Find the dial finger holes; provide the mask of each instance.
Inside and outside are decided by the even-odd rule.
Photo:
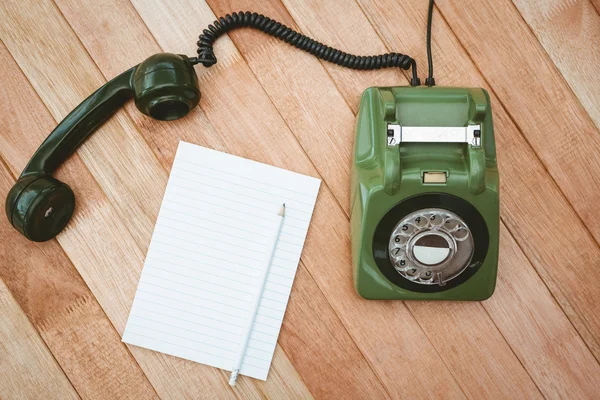
[[[409,267],[405,258],[403,257],[402,257],[394,261],[394,266],[397,271],[406,271]]]
[[[452,231],[456,229],[459,224],[460,224],[459,221],[453,218],[448,218],[444,223],[443,227],[449,231]]]
[[[403,224],[400,229],[400,232],[405,235],[410,235],[415,232],[416,229],[414,225],[409,223],[405,223],[407,224]]]
[[[404,250],[400,247],[393,247],[390,252],[391,256],[395,259],[399,259],[404,258],[405,254]]]
[[[401,247],[405,246],[407,241],[408,241],[409,237],[404,235],[396,235],[395,237],[394,235],[393,241],[395,246]]]
[[[392,268],[401,276],[415,284],[432,285],[443,284],[447,281],[456,277],[466,268],[473,252],[473,240],[471,232],[466,224],[459,216],[448,210],[437,208],[430,208],[417,210],[397,221],[389,236],[388,247],[388,258]]]
[[[442,225],[443,221],[443,216],[439,214],[435,213],[432,213],[429,217],[429,224],[434,227]]]
[[[417,273],[417,269],[415,268],[410,268],[406,270],[406,275],[409,279],[413,280],[417,279],[418,275]]]
[[[431,217],[428,215],[423,215],[415,217],[413,224],[418,228],[423,228],[427,226],[429,217]]]
[[[464,227],[465,226],[459,225],[456,230],[453,234],[454,238],[458,241],[463,241],[467,239],[469,235],[469,230]]]
[[[432,271],[423,271],[419,276],[420,280],[424,281],[425,282],[429,282],[433,279],[433,275]]]

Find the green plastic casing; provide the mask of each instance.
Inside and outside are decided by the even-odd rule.
[[[499,238],[499,177],[497,168],[491,107],[488,93],[480,88],[421,87],[371,87],[363,93],[358,116],[351,186],[351,229],[354,283],[359,295],[367,299],[435,300],[483,300],[491,296],[495,287],[497,271]],[[427,293],[408,290],[393,283],[385,277],[376,263],[373,254],[373,237],[379,223],[387,212],[406,199],[428,193],[441,193],[458,197],[473,205],[483,218],[489,234],[489,245],[483,262],[475,274],[464,282],[448,289]],[[466,126],[470,124],[480,124],[482,145],[478,148],[466,143],[404,143],[394,146],[387,146],[387,123],[409,126]],[[423,184],[423,173],[427,171],[444,171],[447,175],[447,184]]]

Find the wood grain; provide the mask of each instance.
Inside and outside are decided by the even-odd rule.
[[[215,369],[148,351],[136,348],[131,348],[133,353],[152,382],[157,386],[163,386],[158,390],[161,397],[178,396],[177,392],[186,393],[198,393],[205,396],[229,394],[234,395],[227,383],[226,377],[219,371]],[[100,271],[88,270],[81,273],[85,277],[90,273],[97,276],[93,279],[94,285],[90,285],[95,295],[99,298],[105,309],[112,308],[108,314],[117,328],[121,333],[131,303],[137,282],[137,274],[133,279],[125,280],[122,272],[114,269],[102,271],[102,278],[96,274]],[[128,154],[127,162],[131,164],[130,178],[136,178],[136,170],[143,176],[137,176],[143,180],[148,174],[154,164],[145,162],[144,157],[150,157],[157,162],[153,155],[147,148],[141,137],[136,136],[138,150]],[[47,15],[56,14],[55,24],[48,24],[45,28],[49,29],[48,36],[55,37],[61,37],[61,46],[68,44],[74,47],[80,44],[58,15],[55,9],[48,7],[45,11]],[[260,392],[251,381],[237,385],[236,390],[242,397],[261,397]],[[176,369],[172,366],[184,364],[188,364],[187,382],[173,377],[169,380],[165,379],[166,373],[173,373]],[[128,257],[136,259],[134,268],[130,268],[139,274],[142,263],[142,255],[138,249],[130,249]],[[156,180],[164,177],[163,188],[166,183],[166,173],[160,166],[153,174],[155,178],[154,187],[158,186]],[[122,127],[132,135],[135,130],[127,118],[122,118]],[[305,388],[302,384],[298,385],[294,382],[293,377],[288,374],[286,378],[291,381],[287,388],[292,389]],[[30,71],[25,68],[25,72],[37,73],[35,64],[29,63]],[[149,213],[156,214],[160,200],[160,195],[156,200],[156,209],[148,209]],[[285,386],[277,385],[278,379],[271,379],[272,387],[278,389]],[[95,70],[91,64],[86,69],[81,65],[82,71]],[[149,241],[151,230],[146,232],[145,243]],[[82,265],[87,269],[89,264],[75,262],[76,267]],[[25,65],[31,61],[23,53]],[[102,280],[106,278],[112,276],[108,285]],[[77,85],[82,81],[78,79],[75,86],[75,90],[80,90]],[[169,370],[165,370],[161,363],[170,366]],[[214,392],[218,386],[222,387],[220,392]],[[110,123],[101,130],[105,131],[110,127]],[[142,195],[150,196],[151,191],[147,191]],[[33,16],[22,16],[25,21]],[[126,157],[122,160],[112,160],[118,163],[122,163]],[[120,133],[116,130],[111,130],[115,135]],[[45,92],[51,97],[55,93]],[[77,60],[83,63],[85,59],[81,58]],[[274,362],[274,370],[279,363]],[[67,80],[68,76],[64,76],[62,80]],[[132,215],[128,215],[128,219],[133,219]],[[139,211],[135,217],[140,218]],[[133,163],[137,156],[137,164]],[[154,382],[160,377],[160,382]],[[86,54],[81,51],[77,54]],[[70,257],[75,260],[75,255]],[[73,39],[69,42],[69,36]],[[56,54],[58,60],[60,54]],[[109,192],[110,195],[117,192]]]
[[[0,396],[5,399],[34,399],[38,398],[57,399],[75,399],[79,398],[73,387],[54,359],[51,352],[46,348],[43,342],[15,300],[2,280],[0,280],[0,337],[0,374]]]
[[[297,120],[307,119],[321,125],[319,129],[296,129],[296,124],[287,123],[300,142],[315,143],[314,148],[305,149],[318,169],[325,162],[329,165],[339,166],[339,174],[344,178],[331,181],[324,177],[329,185],[346,184],[350,181],[348,162],[336,149],[336,144],[327,141],[327,137],[320,132],[332,123],[322,116],[345,116],[337,110],[345,109],[346,116],[353,113],[340,97],[328,96],[326,103],[307,101],[315,87],[302,83],[315,82],[320,91],[323,85],[319,82],[330,80],[327,75],[316,61],[316,69],[310,69],[302,59],[312,58],[279,43],[261,47],[250,43],[243,45],[245,38],[261,36],[251,32],[238,31],[231,34],[234,42],[241,48],[248,51],[255,49],[247,57],[250,66],[259,80],[268,81],[277,74],[281,74],[280,85],[263,84],[272,101],[278,108],[283,117],[294,121],[294,109],[303,109],[305,116],[296,117]],[[415,309],[411,304],[409,308],[446,363],[457,379],[457,371],[465,370],[465,374],[458,381],[464,390],[482,391],[487,388],[496,396],[502,396],[504,388],[535,394],[537,390],[515,357],[501,358],[509,348],[484,311],[479,305],[466,305],[461,308],[466,314],[474,316],[466,324],[473,323],[472,331],[482,332],[481,337],[477,338],[465,336],[460,343],[464,343],[460,357],[455,357],[456,352],[444,348],[444,342],[435,343],[437,329],[435,325],[424,326],[423,319],[430,320],[431,311],[427,309]],[[455,327],[457,332],[464,328],[464,320],[460,327],[450,313],[441,309],[435,316],[438,325],[451,329]],[[507,368],[502,374],[512,385],[490,385],[489,370],[497,370],[499,365]],[[476,360],[485,360],[491,362],[484,368],[470,368],[472,364],[464,362],[465,354],[470,355]],[[343,132],[339,131],[338,136],[342,143],[352,143],[353,130],[349,128]],[[496,349],[498,358],[489,357],[489,348]],[[241,4],[233,4],[228,9],[245,9]],[[472,345],[476,341],[486,342],[486,346],[478,347]],[[218,7],[222,3],[208,1],[213,8]],[[479,352],[485,347],[488,357],[483,357]],[[347,204],[347,197],[337,199],[340,203]],[[515,392],[504,392],[504,397],[511,397]],[[225,14],[226,10],[217,10],[219,15]],[[329,85],[330,90],[335,90],[335,86]],[[319,13],[326,12],[322,6]],[[316,152],[320,154],[316,157],[311,156]],[[354,121],[354,117],[348,117],[349,121]],[[287,69],[282,69],[280,65],[285,65]],[[287,25],[291,21],[283,20]],[[289,97],[288,93],[296,94]],[[302,90],[307,94],[302,96]],[[288,96],[291,100],[284,100]]]
[[[524,2],[520,0],[492,2],[439,0],[434,15],[434,54],[438,84],[485,87],[490,91],[494,112],[501,179],[501,243],[498,285],[493,298],[481,303],[412,302],[368,302],[356,297],[351,284],[348,226],[349,173],[358,100],[365,86],[406,85],[407,73],[394,70],[352,71],[321,61],[260,33],[240,30],[218,40],[215,49],[220,64],[210,69],[198,67],[203,95],[200,107],[181,120],[163,124],[143,116],[130,103],[86,143],[56,175],[74,188],[78,202],[75,218],[57,240],[42,244],[28,243],[5,223],[0,224],[0,261],[9,263],[0,273],[14,297],[10,313],[32,321],[9,331],[29,344],[0,347],[1,352],[29,354],[40,361],[27,368],[12,361],[0,373],[13,379],[7,384],[0,379],[0,397],[40,397],[39,387],[23,385],[42,363],[54,362],[41,380],[77,396],[104,397],[237,398],[599,398],[600,316],[597,312],[600,292],[592,283],[600,279],[600,233],[597,223],[598,122],[597,83],[580,77],[597,73],[597,46],[585,46],[598,36],[597,9],[585,1]],[[180,139],[322,178],[323,183],[268,380],[241,379],[235,390],[228,388],[226,372],[119,343],[127,317],[174,153]],[[38,144],[57,121],[103,82],[158,51],[194,54],[197,34],[219,14],[248,9],[259,11],[328,44],[363,55],[399,50],[415,57],[424,72],[425,1],[269,1],[239,0],[198,2],[187,0],[164,2],[113,0],[29,0],[0,3],[0,56],[5,59],[0,96],[5,113],[0,118],[0,177],[0,193],[5,193]]]
[[[504,249],[500,252],[500,263],[503,273],[499,275],[496,294],[483,304],[486,309],[513,350],[530,374],[546,398],[595,398],[600,392],[600,382],[593,377],[600,376],[600,366],[559,306],[552,294],[543,284],[524,254],[506,230],[502,230],[500,239]],[[506,304],[514,304],[509,309]]]
[[[281,101],[280,99],[282,99],[286,93],[284,93],[278,92],[279,96],[272,96],[271,99],[274,104],[277,104],[277,107],[282,107],[279,109],[281,109],[286,106],[284,105],[285,101]],[[511,365],[511,363],[510,362],[506,363],[503,364],[507,366],[507,371],[511,371],[511,373],[514,371],[518,371],[520,370],[518,362],[516,359],[512,359],[516,362]],[[518,381],[522,378],[524,383],[522,387],[526,388],[528,383],[527,382],[529,381],[527,375],[520,375],[519,377],[519,372],[512,376],[510,373],[506,376],[511,376],[517,380]],[[302,71],[305,72],[308,76],[308,77],[302,74],[303,73],[298,73],[299,80],[310,81],[315,81],[315,79],[311,76],[310,70],[306,71]],[[319,108],[319,106],[313,107],[315,108],[310,108],[310,106],[304,105],[303,107],[306,109],[310,110],[311,113],[312,111],[311,117],[315,116],[316,115],[315,111],[320,110],[321,114],[323,110],[327,110],[329,108]],[[292,65],[299,65],[301,69],[302,65],[298,60],[297,60],[293,54],[286,54],[286,56]],[[266,57],[267,53],[265,51],[263,54],[259,54],[256,58],[273,61],[273,54],[268,53],[269,57],[268,58]],[[277,62],[271,63],[264,63],[266,64],[270,64],[274,66],[268,71],[271,72],[270,76],[274,75],[273,74],[273,69],[278,68],[277,66],[281,63]],[[499,341],[496,345],[500,350],[503,346],[498,347],[498,345],[502,343],[503,339],[496,333],[496,337]],[[318,141],[318,136],[313,136],[312,137],[310,133],[308,135],[307,133],[308,139],[308,140],[317,141]],[[288,73],[292,76],[296,76],[295,73],[297,70],[291,69],[293,70],[286,72]],[[528,389],[534,391],[532,392],[537,392],[537,391],[533,385],[529,385],[530,389]],[[489,340],[489,344],[493,346],[494,346],[494,340]],[[349,178],[347,174],[347,172],[345,172],[346,177],[345,182],[348,182]],[[338,163],[334,158],[333,163],[334,164],[338,164],[343,165],[343,163]],[[487,335],[484,337],[488,338],[492,338],[495,336],[493,335]],[[244,7],[238,7],[234,6],[230,8],[233,9],[239,9]],[[258,78],[259,74],[256,72],[257,71],[253,69],[253,71],[257,76]],[[266,50],[271,50],[271,47],[267,47]],[[234,41],[237,45],[237,43],[234,37]],[[493,328],[494,330],[493,325],[488,325]],[[299,104],[294,104],[292,105],[296,106]],[[265,57],[260,58],[261,55]],[[279,61],[281,60],[277,59],[275,60]],[[480,310],[481,313],[484,310]],[[481,385],[484,386],[484,383]],[[303,132],[306,133],[306,131]],[[299,140],[301,140],[300,137]],[[504,346],[506,346],[505,343]],[[252,57],[247,57],[250,58]]]
[[[566,88],[556,88],[563,80],[550,73],[546,81],[530,80],[524,87],[514,87],[511,95],[507,94],[507,88],[502,86],[498,92],[491,91],[495,107],[495,118],[501,128],[497,136],[501,166],[505,175],[507,167],[515,170],[508,180],[502,180],[502,188],[512,190],[501,197],[501,201],[517,213],[510,212],[502,217],[520,245],[526,250],[526,254],[588,345],[594,352],[596,359],[600,358],[600,317],[594,310],[600,294],[589,282],[590,276],[600,276],[600,251],[590,236],[596,225],[592,223],[592,219],[573,214],[571,204],[577,212],[576,201],[585,202],[590,211],[597,212],[595,204],[599,190],[594,180],[574,184],[573,178],[580,170],[593,171],[600,158],[595,154],[588,154],[599,138],[594,126],[582,127],[591,141],[584,152],[575,157],[568,144],[561,139],[564,131],[553,131],[557,125],[538,118],[551,107],[553,111],[548,117],[556,120],[570,133],[573,128],[565,125],[579,114],[578,124],[586,124],[590,117],[581,114],[581,107]],[[460,45],[447,24],[439,17],[434,36],[439,43],[437,47],[442,54],[449,53],[444,59],[452,71],[466,70],[469,53]],[[515,123],[514,103],[536,98],[539,106],[537,111],[530,110],[531,118],[524,118],[530,126],[525,128]],[[469,85],[485,86],[490,79],[480,75],[481,67],[473,65],[464,76]],[[549,104],[550,94],[532,97],[530,93],[544,93],[548,87],[554,87],[554,91],[564,100],[565,107],[559,109],[558,103]],[[514,21],[518,16],[511,14],[501,16],[489,15],[490,20],[506,20],[506,24],[513,25],[526,37],[530,36]],[[565,157],[564,166],[559,163],[553,164],[553,169],[548,168],[546,154],[558,153],[561,148],[563,153],[557,157]],[[545,53],[531,49],[529,53],[525,50],[519,51],[517,55],[531,54],[531,59],[522,60],[523,63],[535,64],[536,56],[545,59]],[[489,38],[495,43],[499,43],[501,32],[490,32],[479,36]],[[402,17],[410,21],[417,11],[409,8]],[[517,125],[524,139],[520,139],[514,130],[501,127]],[[531,161],[536,153],[540,158],[543,168],[537,168],[538,163]],[[552,171],[557,170],[565,174],[566,184]],[[510,37],[515,46],[523,48],[517,37]],[[492,13],[488,6],[485,11],[481,10],[477,13],[484,19],[485,12]],[[507,51],[509,46],[494,53],[494,58]],[[510,103],[497,98],[501,95],[510,97]],[[513,79],[508,72],[503,77],[507,82]],[[543,178],[544,168],[550,175],[550,179]],[[506,113],[498,110],[500,106],[506,106]],[[404,6],[399,3],[393,3],[399,5],[398,10],[404,11]],[[527,39],[524,43],[535,45],[532,40]],[[512,160],[509,164],[502,161],[508,157]],[[473,40],[471,33],[464,30],[465,34]],[[474,49],[478,44],[473,44],[466,48]],[[539,141],[533,142],[532,137],[540,137]],[[517,112],[522,113],[525,107],[520,107]],[[541,154],[537,147],[545,147]],[[543,71],[556,71],[549,67]],[[570,189],[576,189],[580,193],[573,193]],[[448,3],[440,2],[440,8]],[[550,232],[562,232],[556,236]],[[486,71],[492,72],[497,66]],[[552,141],[561,141],[552,145]],[[520,66],[526,70],[531,68]]]
[[[600,14],[588,0],[569,0],[535,1],[513,0],[514,4],[531,29],[550,58],[562,75],[598,128],[600,128],[600,103],[598,99],[598,87],[594,83],[600,73],[600,47],[593,44],[600,42]]]
[[[247,149],[247,142],[238,138],[239,148]],[[205,95],[205,99],[208,98],[212,98],[208,95],[206,95],[206,94],[209,89],[205,89],[207,88],[204,86],[202,86],[204,90]],[[229,143],[229,144],[233,142],[234,143],[236,142],[235,139],[231,138],[226,141]],[[330,372],[332,375],[332,377],[335,373],[335,370],[331,369]],[[224,83],[228,81],[229,80],[223,79],[222,78],[221,83]],[[239,127],[234,131],[240,131],[238,130],[245,128],[243,127]],[[147,133],[150,135],[154,135],[155,134],[151,132]],[[251,123],[251,119],[248,119],[249,123]],[[232,118],[228,116],[227,119],[231,119]],[[258,137],[261,136],[257,134],[256,136]],[[247,137],[251,137],[249,134]],[[289,158],[291,159],[295,158],[293,157]],[[211,80],[212,82],[212,77]],[[252,128],[255,129],[257,128]],[[257,133],[256,131],[255,134]]]

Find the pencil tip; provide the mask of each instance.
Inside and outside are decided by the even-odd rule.
[[[230,374],[229,384],[232,388],[233,387],[236,385],[237,378],[239,373],[239,369],[233,369],[231,375]]]
[[[283,204],[278,214],[278,215],[283,216],[285,215],[285,203],[283,203]]]

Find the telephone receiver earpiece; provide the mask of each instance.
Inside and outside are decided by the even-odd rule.
[[[80,104],[58,124],[37,150],[8,194],[6,201],[6,213],[11,224],[28,239],[39,242],[46,241],[56,236],[69,222],[75,207],[75,196],[70,187],[51,176],[55,169],[72,154],[85,139],[133,96],[137,108],[144,114],[158,120],[167,121],[183,117],[198,104],[200,97],[197,75],[191,62],[186,56],[167,53],[160,53],[150,57],[137,66],[126,71],[105,84]]]

